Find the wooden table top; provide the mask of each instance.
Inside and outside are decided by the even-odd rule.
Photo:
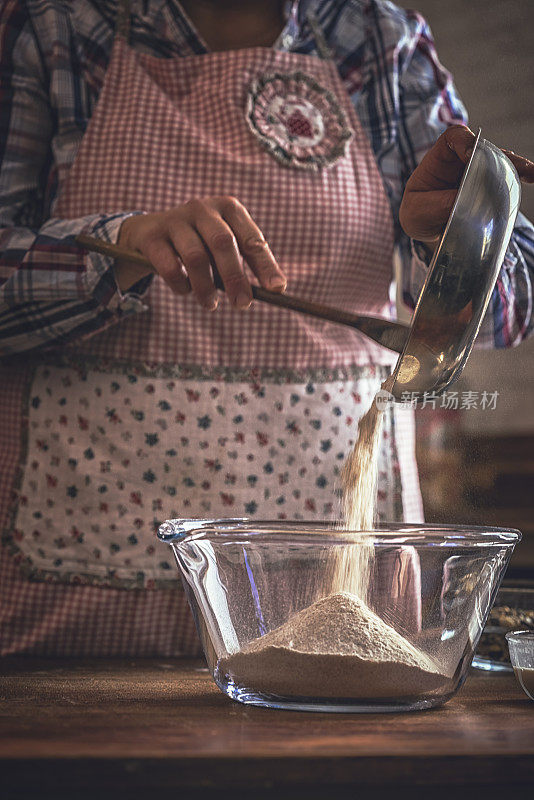
[[[431,787],[431,800],[454,793],[456,800],[464,789],[484,788],[485,796],[501,796],[510,783],[517,788],[534,787],[534,703],[525,696],[511,675],[490,675],[473,671],[461,691],[441,709],[397,714],[337,714],[290,712],[248,707],[233,702],[219,692],[202,662],[189,660],[69,661],[25,659],[0,662],[0,791],[2,797],[95,797],[118,797],[127,791],[129,798],[206,797],[232,789],[235,797],[247,789],[253,797],[329,797],[328,787],[336,787],[336,797],[352,797],[357,784],[358,798],[390,796],[392,786],[410,788],[410,797],[427,797]]]

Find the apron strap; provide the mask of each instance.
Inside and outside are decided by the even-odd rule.
[[[131,0],[119,0],[117,9],[115,29],[115,37],[120,36],[125,40],[128,45],[129,41],[130,31]]]
[[[331,60],[332,56],[332,52],[327,43],[326,39],[315,14],[313,11],[308,11],[306,18],[314,37],[318,53],[322,60]]]

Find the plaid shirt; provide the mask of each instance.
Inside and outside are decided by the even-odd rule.
[[[0,12],[0,353],[6,354],[64,343],[91,335],[124,316],[144,310],[143,296],[152,280],[147,278],[122,295],[115,284],[112,261],[102,256],[84,253],[74,241],[81,231],[115,243],[121,223],[133,209],[117,209],[113,215],[92,215],[73,220],[54,219],[54,204],[60,178],[73,161],[102,87],[114,37],[117,0],[2,0]],[[308,11],[313,12],[373,149],[393,212],[404,302],[412,308],[425,276],[426,263],[398,225],[398,211],[406,179],[446,126],[466,121],[466,113],[456,94],[450,75],[439,63],[428,26],[420,15],[379,0],[296,0],[276,47],[303,54],[315,54],[317,45],[308,20]],[[479,346],[510,346],[522,340],[533,326],[532,303],[532,275],[534,271],[534,228],[520,215],[478,341]],[[176,0],[132,0],[130,43],[135,50],[163,58],[205,53],[206,48]]]

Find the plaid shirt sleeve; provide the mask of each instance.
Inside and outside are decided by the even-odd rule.
[[[48,93],[46,69],[25,3],[15,0],[6,0],[0,9],[0,351],[2,355],[58,344],[95,333],[124,316],[145,309],[141,297],[151,281],[142,281],[123,295],[115,283],[112,260],[98,255],[85,253],[75,242],[75,235],[84,232],[112,242],[116,241],[120,225],[129,212],[105,216],[95,215],[73,220],[46,219],[51,197],[46,182],[54,171],[51,153],[51,142],[55,124]]]
[[[369,71],[382,70],[379,81],[368,80],[371,91],[361,93],[356,102],[360,115],[366,120],[375,152],[389,196],[396,225],[396,242],[402,266],[402,296],[406,307],[413,309],[426,276],[429,260],[417,243],[409,240],[398,225],[398,212],[406,181],[413,170],[446,127],[455,124],[467,124],[467,113],[457,95],[450,73],[439,63],[430,29],[424,19],[417,12],[404,10],[375,0],[366,3],[366,13]],[[534,275],[534,227],[524,216],[519,214],[502,267],[476,342],[477,348],[506,347],[517,345],[532,332],[534,321],[532,302]]]

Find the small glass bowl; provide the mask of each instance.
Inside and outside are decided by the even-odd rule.
[[[522,688],[529,698],[534,700],[534,630],[524,630],[520,631],[512,631],[505,634],[509,649],[511,662],[517,679]]]
[[[473,668],[494,672],[513,672],[505,635],[510,631],[534,628],[534,585],[532,581],[509,582],[505,579],[500,588],[479,641],[478,645],[472,664]]]

